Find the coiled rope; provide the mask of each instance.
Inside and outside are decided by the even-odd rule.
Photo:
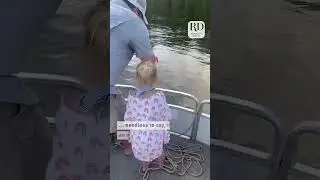
[[[186,145],[180,145],[174,144],[168,143],[164,149],[165,153],[165,161],[163,167],[164,168],[155,167],[151,167],[147,168],[143,173],[142,169],[142,165],[139,169],[139,173],[143,176],[143,180],[148,180],[151,172],[154,171],[159,170],[163,170],[167,172],[167,173],[174,174],[180,176],[184,176],[185,174],[189,174],[189,175],[194,177],[198,177],[202,175],[204,170],[201,163],[205,160],[204,154],[203,150],[202,145],[198,144],[188,143],[183,143]],[[193,167],[193,164],[197,164],[195,165],[198,166],[198,172],[194,172],[190,171],[191,167]],[[159,164],[152,162],[150,165],[154,164],[159,166]]]
[[[180,145],[170,143],[165,146],[164,151],[165,155],[165,159],[164,164],[162,168],[160,168],[158,163],[152,161],[150,164],[151,167],[147,168],[143,173],[141,165],[139,169],[139,174],[143,176],[142,180],[148,180],[151,172],[159,170],[163,170],[170,174],[174,174],[179,176],[183,176],[188,173],[190,176],[197,177],[201,176],[203,174],[204,170],[202,166],[202,162],[204,162],[205,158],[203,148],[201,144],[197,144],[185,142]],[[197,164],[194,166],[198,167],[198,171],[196,172],[191,171],[191,167],[195,164]],[[119,147],[117,146],[123,147],[123,145],[119,143],[115,143],[112,148]],[[158,167],[152,167],[152,165],[156,165]]]

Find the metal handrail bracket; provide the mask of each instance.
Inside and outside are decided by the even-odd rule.
[[[184,97],[186,97],[193,100],[195,104],[195,106],[194,110],[196,111],[196,109],[197,109],[199,105],[199,101],[194,95],[187,93],[186,93],[179,91],[173,90],[162,88],[156,88],[156,90],[162,91],[168,93],[170,93],[183,96]],[[134,89],[138,89],[134,86],[130,85],[119,84],[114,85],[119,88],[125,88]]]
[[[302,168],[298,168],[296,167],[301,167],[301,165],[293,163],[293,160],[296,155],[298,147],[299,139],[300,136],[307,134],[320,135],[320,122],[318,121],[308,121],[301,123],[294,128],[290,133],[288,133],[287,139],[281,153],[281,160],[277,165],[277,173],[273,174],[273,180],[286,180],[288,177],[289,170],[292,166],[298,169],[303,172],[308,172],[308,174],[311,174],[319,178],[320,178],[320,171],[315,171],[315,169],[305,166],[304,166],[303,170]]]
[[[194,122],[193,127],[191,133],[191,138],[192,140],[196,140],[198,129],[200,119],[203,112],[203,108],[205,104],[209,104],[210,106],[210,100],[205,100],[200,103],[198,108],[195,114]]]
[[[193,139],[195,138],[197,130],[194,129],[197,128],[198,128],[199,119],[201,115],[201,111],[200,113],[199,110],[202,111],[202,107],[200,110],[199,108],[200,104],[198,99],[194,96],[190,94],[178,91],[168,89],[160,88],[156,88],[156,90],[162,91],[166,93],[170,93],[180,95],[191,99],[195,102],[195,106],[194,109],[187,108],[179,105],[170,104],[168,105],[172,108],[175,108],[183,111],[190,112],[191,109],[194,114],[194,118],[191,124],[190,123],[191,132],[191,136],[188,138]],[[137,88],[131,85],[117,84],[115,86],[119,88],[126,88],[131,89],[135,89]],[[184,132],[185,133],[189,131],[189,127],[188,129],[187,127],[188,131]],[[207,101],[204,101],[204,103],[207,103],[208,99]],[[184,134],[179,134],[182,135],[187,136]],[[199,117],[199,118],[196,117],[200,116]],[[193,135],[194,133],[195,135]]]

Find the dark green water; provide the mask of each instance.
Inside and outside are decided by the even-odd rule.
[[[147,12],[150,26],[150,32],[151,40],[154,45],[154,50],[160,61],[159,66],[159,75],[161,80],[160,87],[165,88],[182,91],[193,94],[200,100],[209,99],[210,77],[210,52],[208,48],[208,36],[202,40],[192,40],[187,37],[187,24],[189,20],[200,20],[205,21],[208,34],[210,25],[209,16],[209,0],[199,0],[195,1],[191,0],[148,0],[148,8]],[[56,16],[48,21],[47,27],[43,33],[39,35],[39,45],[31,54],[30,58],[25,61],[24,67],[24,71],[50,73],[76,76],[77,77],[81,76],[81,56],[79,56],[79,49],[83,41],[82,16],[90,6],[96,2],[93,0],[64,0],[57,12]],[[122,79],[118,82],[135,85],[134,74],[136,62],[134,59],[124,73]],[[187,103],[179,97],[169,98],[176,103],[183,104]]]
[[[148,4],[147,15],[150,27],[150,35],[152,43],[154,47],[155,54],[159,57],[159,74],[161,82],[159,86],[165,88],[181,91],[192,94],[200,100],[209,99],[210,81],[210,52],[209,45],[210,23],[209,19],[210,11],[209,0],[200,0],[196,1],[190,0],[148,0]],[[206,38],[198,40],[189,39],[187,35],[187,22],[194,20],[200,20],[205,22],[206,26]],[[134,76],[135,66],[138,61],[133,61],[124,73],[123,79],[121,82],[128,84],[135,84]],[[188,100],[184,100],[179,97],[173,97],[169,100],[179,104],[184,104],[189,102]],[[209,108],[205,106],[205,112],[209,112]]]
[[[295,5],[292,0],[241,0],[237,1],[225,0],[148,0],[148,15],[151,39],[155,47],[155,52],[160,58],[159,68],[162,87],[191,93],[201,100],[209,98],[210,60],[209,42],[210,26],[213,35],[211,43],[213,64],[212,75],[213,82],[212,87],[213,91],[250,100],[266,106],[275,112],[283,121],[284,127],[289,130],[299,123],[308,120],[320,120],[319,101],[320,84],[319,61],[320,53],[319,49],[320,39],[320,13],[316,6]],[[81,17],[90,5],[95,4],[94,0],[64,0],[55,17],[49,21],[46,30],[39,37],[39,46],[32,52],[30,58],[26,59],[23,71],[50,73],[77,76],[81,73],[79,63],[78,48],[82,44],[83,34],[81,23]],[[251,117],[239,116],[236,112],[234,116],[228,114],[224,120],[230,133],[225,135],[227,139],[231,139],[240,144],[261,144],[263,149],[270,149],[272,136],[271,135],[272,129],[264,123]],[[319,146],[314,148],[314,144],[319,144],[319,139],[308,139],[301,144],[301,159],[312,164],[320,164]],[[190,40],[187,36],[186,26],[189,20],[201,20],[206,23],[207,33],[207,38],[203,40]],[[124,74],[122,81],[128,84],[134,84],[134,65],[138,62],[134,60]],[[213,2],[212,9],[209,4]],[[212,18],[209,16],[211,10]]]
[[[201,0],[197,1],[189,0],[163,0],[159,1],[155,0],[148,0],[148,4],[147,15],[150,27],[150,35],[154,48],[155,53],[159,58],[159,74],[161,81],[160,86],[166,88],[182,91],[193,94],[200,100],[209,99],[210,79],[210,53],[208,35],[205,39],[197,40],[189,39],[187,35],[187,22],[193,20],[203,20],[206,24],[207,34],[209,34],[210,23],[209,18],[209,0]],[[123,82],[134,84],[134,68],[137,62],[138,61],[134,61],[128,68],[124,75]]]
[[[241,0],[237,1],[223,0],[213,0],[212,13],[212,32],[213,36],[212,43],[213,52],[211,54],[214,64],[211,76],[214,82],[211,86],[213,91],[253,101],[263,105],[275,112],[280,119],[286,132],[290,131],[299,123],[312,120],[320,121],[319,103],[320,81],[319,61],[320,55],[319,47],[320,41],[320,6],[318,0],[299,1],[287,0]],[[231,110],[223,113],[217,109],[216,113],[222,118],[227,130],[223,137],[237,143],[256,146],[261,145],[268,149],[272,146],[272,128],[267,124],[256,118],[245,116],[240,113],[230,113]],[[319,138],[308,136],[301,138],[297,160],[319,167],[320,162],[319,149]],[[318,2],[318,6],[310,4]]]

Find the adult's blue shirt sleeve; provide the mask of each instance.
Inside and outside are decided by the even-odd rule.
[[[129,45],[132,49],[138,58],[143,59],[145,59],[152,58],[154,55],[151,44],[150,39],[149,33],[147,28],[142,21],[140,22],[135,21],[131,21],[126,24],[128,27],[128,34],[130,38],[129,43]]]

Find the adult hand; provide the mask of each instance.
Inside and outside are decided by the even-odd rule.
[[[158,57],[154,55],[155,56],[148,57],[144,57],[140,59],[143,61],[151,61],[155,63],[158,63]]]

